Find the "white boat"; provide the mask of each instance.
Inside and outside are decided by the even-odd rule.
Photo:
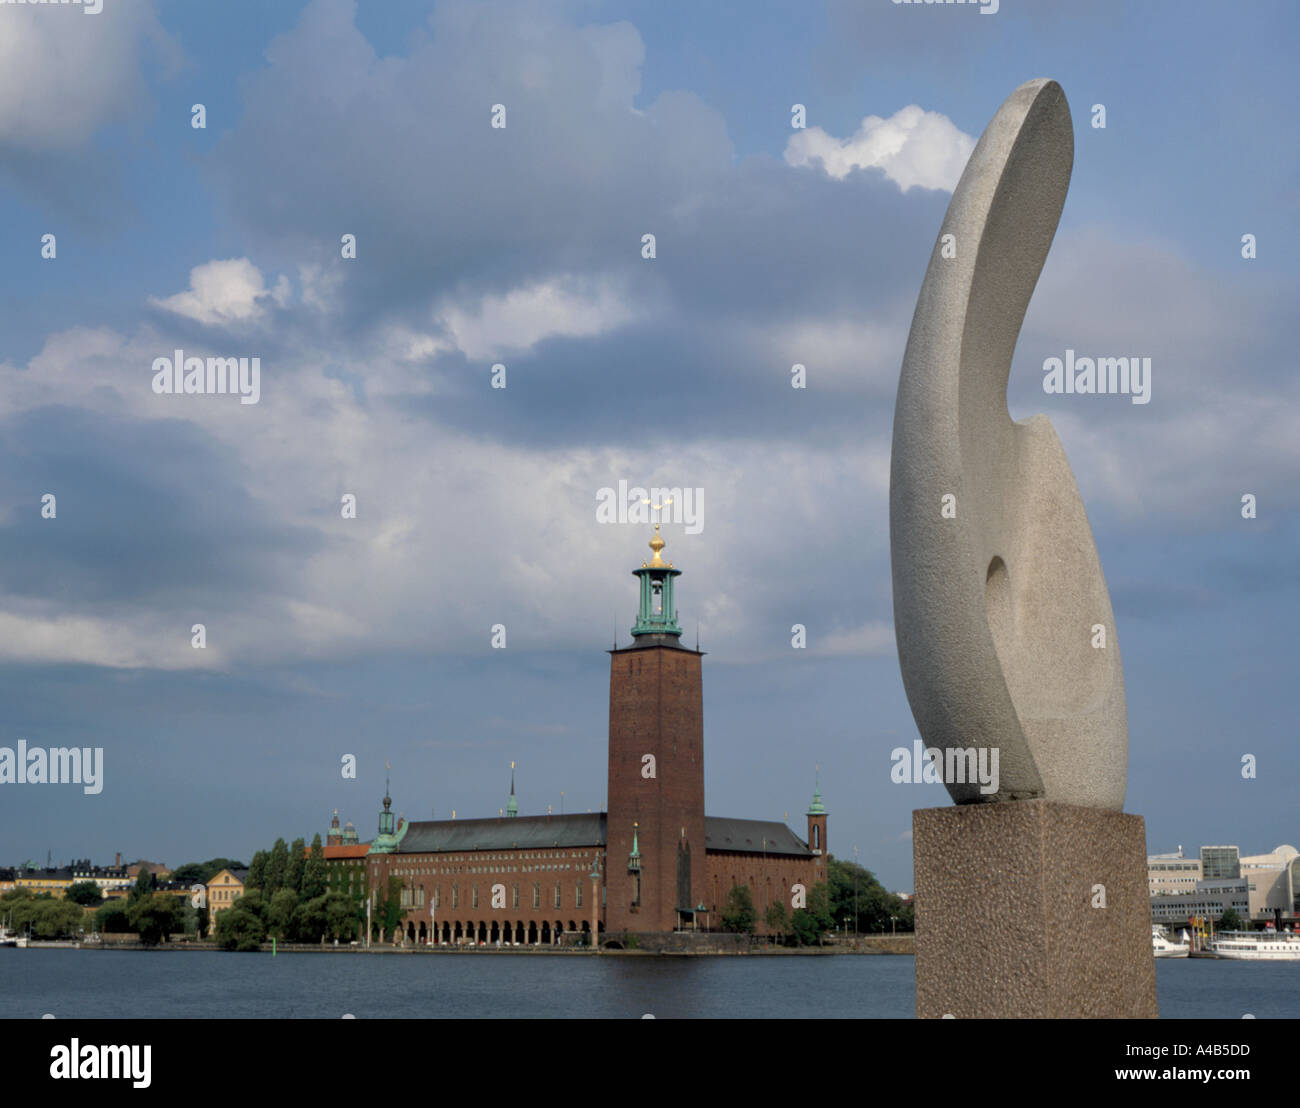
[[[1271,960],[1300,961],[1300,934],[1288,931],[1280,932],[1271,929],[1264,931],[1230,931],[1218,933],[1207,945],[1207,950],[1221,958],[1241,960]]]
[[[1190,949],[1189,942],[1173,942],[1166,936],[1162,927],[1157,924],[1153,924],[1151,930],[1153,953],[1155,958],[1179,958],[1188,957]]]

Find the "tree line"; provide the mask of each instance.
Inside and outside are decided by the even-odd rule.
[[[827,856],[827,879],[807,890],[805,906],[790,910],[782,899],[768,906],[763,920],[774,942],[784,945],[820,945],[827,933],[840,929],[857,934],[912,932],[914,924],[913,905],[884,889],[872,873],[860,865]],[[759,919],[748,884],[733,886],[720,913],[722,931],[753,934]]]
[[[216,917],[215,939],[225,950],[256,951],[271,937],[283,942],[304,942],[317,943],[333,939],[351,941],[364,919],[364,894],[331,887],[319,832],[308,850],[302,837],[289,844],[279,837],[269,851],[260,850],[253,855],[245,882],[245,892]]]

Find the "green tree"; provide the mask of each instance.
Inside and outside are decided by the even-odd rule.
[[[184,922],[182,909],[175,896],[165,893],[154,893],[147,897],[141,897],[127,912],[132,929],[136,930],[142,943],[152,946],[166,941],[171,933],[183,929]]]
[[[187,863],[173,870],[170,878],[174,883],[189,885],[197,883],[205,884],[222,869],[239,869],[244,865],[238,860],[221,857],[210,859],[204,862],[195,862]]]
[[[295,910],[291,927],[297,942],[322,942],[328,929],[328,921],[326,907],[326,896],[322,895],[314,899],[301,901]]]
[[[836,925],[848,917],[850,930],[859,933],[888,933],[891,929],[891,917],[895,917],[892,927],[899,931],[913,931],[913,910],[911,905],[885,889],[870,871],[852,862],[843,861],[832,856],[828,859],[829,917]]]
[[[265,924],[269,906],[269,898],[265,895],[263,890],[257,889],[247,890],[231,904],[231,908],[240,908],[255,916]]]
[[[746,885],[732,886],[722,912],[720,921],[723,932],[753,933],[757,918],[750,888]]]
[[[210,914],[209,909],[206,904],[199,907],[196,911],[195,928],[197,936],[201,941],[206,937],[210,924]]]
[[[245,887],[251,889],[261,889],[265,887],[269,857],[266,851],[260,850],[253,855],[250,864],[249,871],[245,879]]]
[[[1245,929],[1241,918],[1232,907],[1228,907],[1215,925],[1217,931],[1241,930]]]
[[[265,937],[265,927],[257,914],[239,906],[238,899],[234,906],[219,913],[217,919],[215,939],[227,951],[251,952],[260,950]]]
[[[791,919],[783,901],[777,900],[769,904],[765,914],[765,922],[768,929],[778,943],[791,931]]]
[[[66,891],[64,899],[79,905],[89,907],[97,907],[104,902],[98,884],[93,881],[83,881],[72,884]]]
[[[356,937],[359,927],[364,921],[364,912],[352,896],[338,891],[332,891],[324,897],[327,923],[327,933],[333,938],[350,941]]]
[[[288,872],[289,854],[288,847],[283,838],[277,838],[271,850],[267,865],[265,886],[263,886],[268,895],[272,896],[286,885],[286,880]]]
[[[372,921],[379,931],[381,941],[390,941],[395,930],[408,911],[401,906],[401,893],[404,886],[401,878],[389,877],[386,897],[377,897]]]
[[[207,878],[205,863],[187,863],[172,870],[170,880],[178,884],[191,885],[198,883],[205,883]]]
[[[301,894],[305,900],[312,900],[324,896],[327,891],[327,871],[320,834],[316,833],[313,839],[309,855],[304,866]]]
[[[106,901],[96,912],[96,927],[102,933],[127,933],[133,930],[128,914],[126,902],[121,898]]]
[[[79,905],[63,900],[50,899],[38,901],[31,923],[33,937],[50,940],[78,936],[83,927],[84,913]]]
[[[133,905],[143,898],[150,896],[154,890],[155,882],[152,872],[143,866],[139,871],[136,882],[128,893],[128,904]]]
[[[911,932],[915,931],[914,908],[914,902],[910,900],[905,901],[896,897],[898,903],[893,928],[897,932]]]
[[[285,887],[292,890],[295,894],[301,896],[303,879],[306,862],[307,850],[304,839],[300,837],[294,840],[289,849],[285,883]]]
[[[283,887],[272,896],[267,912],[266,920],[268,933],[281,941],[292,941],[295,937],[290,927],[298,904],[298,896],[291,888]]]
[[[792,916],[792,933],[797,944],[803,946],[818,944],[821,940],[821,932],[813,915],[804,908],[794,909]]]
[[[819,882],[808,891],[806,906],[795,910],[793,914],[791,926],[796,942],[800,945],[823,944],[825,932],[834,926],[830,908],[830,897],[827,882]]]
[[[38,898],[32,890],[25,888],[16,888],[0,896],[0,921],[18,933],[25,933],[39,909]]]

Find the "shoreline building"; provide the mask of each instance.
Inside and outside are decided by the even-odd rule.
[[[1181,847],[1176,854],[1150,855],[1148,861],[1151,912],[1154,923],[1178,924],[1195,915],[1218,921],[1229,907],[1245,922],[1287,924],[1300,920],[1300,851],[1285,843],[1267,854],[1242,856],[1237,846],[1202,846],[1199,858],[1184,858]]]
[[[609,935],[611,943],[622,943],[628,935],[717,929],[732,887],[748,885],[756,913],[756,932],[764,933],[767,906],[780,901],[789,913],[800,884],[806,892],[827,878],[827,812],[818,787],[807,813],[807,840],[801,839],[784,822],[713,817],[705,812],[702,666],[703,652],[682,646],[673,585],[682,572],[661,558],[665,544],[657,525],[649,545],[653,556],[632,573],[639,581],[639,607],[630,645],[611,649],[607,811],[598,813],[520,816],[514,792],[500,817],[407,822],[395,816],[387,789],[376,836],[366,856],[368,884],[375,902],[387,895],[390,877],[401,880],[402,933],[409,942],[534,944],[559,943],[563,934]]]
[[[1202,863],[1200,859],[1185,857],[1181,843],[1176,852],[1148,855],[1147,862],[1149,895],[1153,897],[1192,893],[1202,877]]]
[[[364,903],[367,895],[367,857],[371,844],[360,842],[351,819],[341,829],[337,810],[335,808],[322,852],[325,864],[327,891],[345,893],[357,903]],[[310,848],[306,848],[306,854],[310,856]]]

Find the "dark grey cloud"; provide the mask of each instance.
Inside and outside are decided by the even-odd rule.
[[[282,591],[292,581],[294,566],[318,548],[318,539],[281,522],[248,492],[249,474],[200,428],[181,420],[137,421],[71,407],[46,407],[8,416],[0,433],[0,487],[12,509],[0,532],[0,562],[5,566],[3,592],[11,597],[52,599],[76,612],[129,610],[138,605],[206,611]],[[41,518],[41,497],[47,492],[56,496],[57,517]]]

